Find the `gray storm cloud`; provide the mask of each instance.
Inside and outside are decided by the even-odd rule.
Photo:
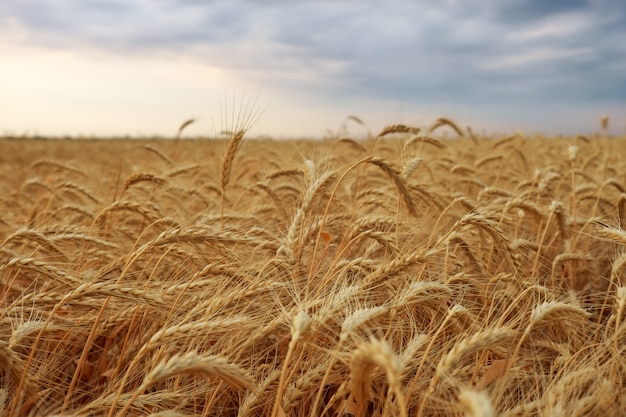
[[[421,102],[471,104],[527,104],[612,101],[622,103],[626,100],[626,4],[622,0],[496,1],[297,1],[245,1],[213,2],[186,0],[137,1],[4,0],[0,6],[0,22],[20,27],[27,35],[27,41],[56,48],[83,46],[124,54],[166,54],[172,57],[183,56],[246,75],[249,79],[266,85],[274,83],[319,94],[329,99],[344,97]]]

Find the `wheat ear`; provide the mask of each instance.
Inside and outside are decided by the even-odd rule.
[[[353,139],[349,138],[343,138],[339,140],[340,143],[344,143],[348,144],[354,149],[362,153],[364,153],[368,151],[360,143]]]
[[[615,355],[619,355],[619,332],[622,320],[624,309],[626,305],[626,287],[621,286],[616,289],[616,311],[612,315],[615,319],[615,332],[613,337],[614,349]]]
[[[144,145],[140,147],[156,155],[170,166],[174,164],[173,160],[170,158],[164,153],[158,149],[152,146],[148,145]]]
[[[389,125],[385,127],[378,133],[377,137],[382,137],[389,134],[398,133],[411,133],[415,135],[419,134],[421,128],[408,126],[401,124],[396,124],[394,125]]]
[[[223,218],[224,211],[225,191],[230,179],[233,164],[236,154],[246,132],[246,130],[242,129],[232,134],[232,135],[227,147],[226,152],[222,160],[220,171],[221,197],[221,214]]]
[[[194,351],[180,355],[175,355],[168,359],[160,361],[145,377],[143,383],[133,394],[121,411],[118,415],[124,415],[129,409],[134,401],[147,389],[154,384],[174,376],[187,373],[213,375],[235,388],[242,390],[253,390],[256,384],[246,371],[237,365],[229,362],[227,359],[219,355],[202,355]]]
[[[550,321],[558,320],[569,315],[574,315],[587,317],[588,313],[583,309],[574,305],[556,301],[547,301],[538,305],[532,310],[529,322],[510,356],[506,360],[504,367],[503,375],[508,374],[513,364],[516,360],[522,345],[532,331],[537,325]],[[504,382],[502,381],[496,391],[494,398],[499,399],[504,389]]]
[[[367,402],[371,396],[370,387],[370,373],[376,365],[384,372],[389,385],[388,390],[393,394],[398,405],[399,410],[401,417],[407,417],[406,405],[404,401],[404,395],[401,389],[400,384],[402,371],[400,362],[393,352],[389,344],[385,340],[371,339],[370,342],[359,345],[352,355],[350,366],[351,369],[349,386],[359,411],[359,416],[364,415],[365,409]]]
[[[438,129],[439,128],[445,126],[447,126],[454,130],[459,136],[463,137],[465,136],[462,130],[451,120],[447,118],[441,117],[436,120],[429,128],[429,132],[431,133]]]
[[[411,215],[417,217],[418,215],[417,208],[411,195],[409,186],[407,185],[406,180],[398,170],[383,159],[376,157],[371,157],[365,161],[378,167],[386,174],[387,174],[397,188],[400,195],[408,209]]]
[[[178,140],[179,140],[182,133],[185,128],[192,124],[196,121],[194,118],[190,118],[182,123],[179,128],[176,135],[175,139]]]
[[[291,330],[291,339],[289,343],[288,350],[284,360],[283,366],[280,377],[279,384],[274,403],[271,416],[276,417],[279,413],[280,405],[283,395],[286,375],[290,360],[296,345],[298,341],[304,337],[309,330],[311,322],[311,318],[309,316],[304,310],[300,310],[295,316],[292,321]]]
[[[447,148],[445,144],[438,140],[429,136],[422,135],[418,135],[411,138],[406,141],[403,147],[403,152],[406,153],[411,145],[415,143],[426,143],[434,146],[439,149]]]
[[[512,337],[515,332],[507,328],[489,328],[461,341],[454,346],[450,351],[443,355],[437,367],[437,375],[440,377],[447,375],[451,369],[455,367],[459,364],[463,357],[483,349],[501,342]]]
[[[449,376],[450,370],[458,365],[463,357],[481,350],[490,346],[501,342],[506,339],[511,338],[515,332],[507,328],[491,328],[475,334],[472,336],[463,340],[455,345],[449,352],[443,355],[437,367],[435,376],[432,378],[428,388],[422,398],[420,406],[420,410],[424,410],[425,404],[428,399],[430,394],[434,391],[436,385],[442,377]]]
[[[129,188],[129,187],[140,182],[152,182],[159,185],[164,184],[165,180],[153,174],[149,173],[138,173],[131,175],[126,181],[122,192],[122,196]]]
[[[485,393],[466,389],[462,389],[458,396],[459,401],[465,410],[465,417],[493,417],[495,414],[493,407],[489,398]]]

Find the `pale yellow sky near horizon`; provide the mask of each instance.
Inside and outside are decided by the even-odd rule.
[[[191,117],[198,120],[184,131],[184,136],[215,136],[219,131],[232,129],[233,115],[242,106],[259,114],[250,134],[280,138],[303,137],[324,137],[329,131],[337,131],[348,115],[356,115],[366,123],[366,128],[348,122],[348,133],[355,137],[364,136],[368,129],[374,133],[387,124],[401,123],[425,126],[440,116],[450,117],[462,126],[470,125],[477,131],[506,133],[516,130],[529,131],[532,127],[502,123],[492,120],[471,119],[470,112],[424,104],[421,109],[409,108],[402,103],[352,101],[348,100],[338,103],[321,102],[317,97],[271,86],[253,85],[237,75],[184,56],[123,56],[83,48],[73,49],[50,49],[36,46],[12,45],[0,41],[0,54],[3,58],[0,67],[0,135],[81,136],[91,137],[128,136],[174,136],[181,123]],[[589,114],[582,110],[580,116],[598,120],[601,115]],[[625,114],[624,109],[615,108],[616,114]],[[612,125],[621,121],[612,118]]]
[[[328,129],[337,130],[345,117],[358,111],[348,112],[325,104],[322,111],[312,111],[306,104],[317,106],[314,97],[294,96],[279,90],[267,91],[261,86],[248,85],[245,81],[216,67],[180,57],[154,56],[121,57],[101,52],[83,49],[75,50],[48,49],[32,46],[15,47],[0,43],[0,53],[3,57],[0,67],[0,90],[3,98],[0,102],[0,135],[81,136],[173,136],[182,122],[192,117],[197,121],[184,130],[185,136],[211,136],[230,129],[240,108],[258,115],[257,120],[251,130],[251,134],[278,137],[323,137]],[[365,130],[353,125],[351,132],[357,135],[363,134]],[[368,123],[367,116],[357,115]]]

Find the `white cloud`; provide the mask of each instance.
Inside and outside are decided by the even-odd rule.
[[[578,13],[555,16],[538,22],[533,22],[527,27],[510,33],[508,37],[509,41],[521,43],[532,41],[547,41],[551,38],[559,38],[576,36],[582,32],[589,29],[592,22],[586,14]]]
[[[519,53],[505,54],[493,58],[486,61],[482,64],[483,67],[490,70],[517,69],[523,69],[524,67],[544,65],[547,63],[558,62],[571,59],[582,60],[593,57],[593,49],[585,47],[585,48],[560,49],[554,48],[539,48]]]

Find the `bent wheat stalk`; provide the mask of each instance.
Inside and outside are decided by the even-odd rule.
[[[383,340],[371,339],[370,342],[359,345],[352,355],[350,366],[350,381],[349,385],[350,389],[358,408],[358,417],[363,416],[367,402],[371,396],[370,387],[370,380],[369,376],[374,367],[377,366],[384,372],[389,385],[388,392],[394,395],[400,416],[407,417],[407,411],[403,393],[400,386],[402,371],[400,363],[387,342]]]

